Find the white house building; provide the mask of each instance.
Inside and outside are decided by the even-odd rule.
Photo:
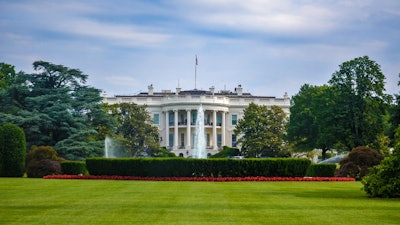
[[[256,104],[270,106],[274,105],[279,106],[289,115],[290,105],[290,99],[286,93],[282,98],[263,96],[254,96],[249,93],[244,93],[241,85],[237,86],[234,91],[223,90],[215,93],[215,87],[211,87],[208,91],[204,90],[183,90],[177,87],[175,92],[168,90],[164,90],[160,92],[154,92],[154,87],[150,85],[147,92],[143,92],[136,95],[116,95],[113,97],[104,96],[104,102],[111,104],[124,103],[135,103],[139,105],[147,105],[147,109],[160,133],[161,141],[161,145],[166,147],[178,156],[187,157],[191,156],[193,148],[197,110],[201,104],[204,111],[204,117],[207,151],[208,155],[218,153],[223,146],[236,147],[236,137],[233,132],[238,120],[243,117],[243,110],[252,102]]]

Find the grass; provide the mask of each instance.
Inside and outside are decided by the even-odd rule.
[[[362,224],[400,224],[400,199],[369,199],[361,189],[362,185],[358,182],[171,182],[137,181],[89,180],[53,180],[18,178],[0,178],[0,224],[114,224],[219,224],[280,224],[349,224],[353,225]]]

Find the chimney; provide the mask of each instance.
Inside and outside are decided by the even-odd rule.
[[[212,95],[214,95],[215,87],[213,86],[212,85],[209,89]]]
[[[178,87],[177,86],[175,95],[177,95],[181,92],[182,88]]]
[[[155,93],[153,91],[154,89],[152,84],[148,86],[148,95],[152,95]]]
[[[243,93],[243,89],[241,85],[239,84],[237,88],[235,88],[238,96],[241,96]]]

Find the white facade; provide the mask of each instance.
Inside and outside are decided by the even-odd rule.
[[[135,103],[139,105],[147,105],[147,109],[154,121],[154,125],[158,128],[161,139],[161,145],[166,147],[178,156],[188,157],[192,155],[193,144],[195,129],[195,123],[198,107],[202,105],[204,112],[204,121],[208,155],[218,153],[223,146],[236,147],[236,137],[233,132],[236,124],[239,119],[243,117],[243,110],[252,102],[256,104],[270,106],[275,105],[281,107],[287,115],[289,115],[290,105],[290,99],[286,93],[283,98],[270,97],[264,96],[253,96],[248,93],[243,93],[241,85],[236,88],[234,92],[226,91],[221,91],[215,94],[212,86],[209,91],[199,90],[194,90],[182,91],[178,87],[175,92],[168,91],[154,92],[153,85],[149,85],[148,91],[135,95],[117,95],[113,97],[104,96],[104,102],[111,104],[124,103]]]

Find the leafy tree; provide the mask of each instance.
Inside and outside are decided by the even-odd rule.
[[[241,146],[241,150],[244,156],[249,157],[276,157],[285,155],[285,143],[284,138],[286,133],[285,129],[286,123],[286,116],[283,110],[277,106],[273,106],[269,109],[267,106],[263,106],[252,103],[250,103],[248,107],[244,110],[244,117],[238,121],[238,123],[234,131],[235,135],[239,136],[238,142]]]
[[[26,144],[24,131],[19,127],[13,124],[7,123],[0,127],[0,176],[5,177],[21,177],[24,173],[25,162],[26,150]]]
[[[116,130],[116,138],[118,142],[123,143],[127,152],[134,157],[144,154],[145,155],[153,155],[160,151],[160,140],[158,131],[156,127],[152,126],[153,122],[150,116],[146,110],[146,106],[141,106],[134,103],[121,103],[108,106],[111,111],[111,114],[116,118],[118,122],[118,126]]]
[[[335,111],[335,96],[333,90],[328,85],[320,86],[313,86],[305,83],[300,89],[299,93],[292,97],[290,120],[287,127],[288,135],[288,139],[297,151],[310,151],[316,148],[322,149],[322,158],[326,159],[326,152],[334,146],[336,142],[336,137],[341,133],[335,125],[335,119],[340,113]]]
[[[107,134],[112,132],[116,124],[114,119],[105,110],[102,103],[101,90],[85,85],[88,76],[77,69],[71,69],[62,65],[57,65],[47,62],[41,61],[33,62],[33,67],[37,73],[29,74],[21,72],[16,74],[15,77],[6,89],[0,93],[5,100],[0,100],[5,105],[4,110],[0,110],[0,123],[9,122],[17,124],[25,130],[28,147],[34,145],[42,145],[55,146],[57,151],[60,151],[60,156],[72,159],[82,159],[87,156],[98,156],[102,155],[104,144],[104,139]]]
[[[10,86],[13,82],[13,81],[16,77],[14,66],[4,63],[0,63],[0,89],[4,89],[6,87]]]
[[[390,101],[390,96],[384,93],[384,81],[385,77],[380,68],[380,65],[365,56],[351,60],[340,65],[339,70],[335,72],[329,82],[337,95],[335,99],[336,106],[336,110],[340,112],[340,116],[336,116],[335,121],[336,126],[342,129],[341,135],[337,137],[337,141],[344,147],[351,149],[357,146],[369,145],[375,142],[379,134],[383,133],[383,117],[386,113],[385,108],[386,104]]]

